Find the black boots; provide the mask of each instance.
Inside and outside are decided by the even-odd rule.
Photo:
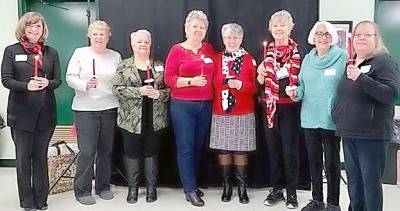
[[[133,159],[125,156],[125,162],[126,172],[128,180],[128,192],[127,199],[126,199],[128,203],[136,203],[138,198],[138,192],[140,173],[140,160],[138,159]]]
[[[231,180],[230,176],[231,177],[230,173],[231,167],[230,165],[222,165],[221,168],[223,179],[223,192],[221,197],[221,201],[224,202],[228,202],[231,200],[232,194],[232,189]]]
[[[147,189],[146,202],[151,203],[149,202],[153,202],[157,200],[157,191],[156,187],[158,172],[158,161],[156,156],[154,156],[150,157],[144,158],[144,173],[146,181]]]
[[[235,175],[238,182],[238,190],[239,202],[243,204],[245,204],[249,203],[249,199],[247,193],[247,175],[246,166],[242,165],[235,165]]]
[[[125,160],[126,172],[128,180],[128,194],[126,199],[128,203],[136,203],[138,199],[138,192],[140,177],[140,159],[133,159],[125,156]],[[157,200],[157,191],[156,187],[158,172],[158,161],[156,156],[144,158],[144,174],[146,181],[147,189],[146,202],[153,202]]]

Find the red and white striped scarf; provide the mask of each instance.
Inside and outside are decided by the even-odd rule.
[[[276,72],[284,65],[288,67],[289,79],[289,86],[297,85],[298,81],[298,77],[300,66],[300,55],[298,50],[297,45],[293,40],[289,38],[288,46],[282,47],[277,47],[274,41],[269,44],[267,50],[266,57],[263,62],[264,66],[267,71],[267,75],[265,78],[265,84],[264,93],[261,97],[261,99],[266,105],[266,109],[265,114],[267,118],[268,122],[268,128],[273,128],[276,110],[276,105],[277,101],[279,102],[294,103],[289,97],[281,99],[279,97],[279,82],[276,76]]]

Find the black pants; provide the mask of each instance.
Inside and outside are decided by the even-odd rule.
[[[340,138],[335,135],[335,130],[327,130],[318,128],[320,129],[304,129],[305,140],[309,162],[309,168],[312,180],[312,193],[313,199],[322,202],[323,200],[323,184],[322,180],[323,162],[323,153],[325,160],[325,169],[328,185],[327,198],[327,202],[334,205],[339,206],[340,184]]]
[[[49,191],[47,156],[49,142],[54,131],[54,126],[45,130],[31,132],[14,128],[11,128],[12,137],[15,144],[16,152],[16,162],[17,178],[20,206],[26,208],[35,208],[43,206],[47,206],[48,189]]]
[[[264,125],[265,140],[270,162],[270,171],[271,185],[275,188],[283,188],[285,183],[288,193],[294,193],[297,187],[298,175],[298,135],[299,131],[298,120],[298,105],[294,104],[278,104],[273,128],[268,128],[267,124],[267,120],[265,116],[263,117]],[[263,110],[265,111],[265,106]]]
[[[162,129],[157,131],[149,130],[144,131],[143,134],[137,134],[131,133],[124,129],[119,128],[120,133],[121,132],[124,149],[124,154],[129,157],[133,159],[141,159],[158,155],[160,150],[161,141],[164,130]]]
[[[348,190],[351,208],[352,211],[383,211],[383,205],[382,177],[384,172],[386,158],[386,154],[388,145],[388,140],[383,140],[355,138],[351,138],[343,137],[343,147],[346,171],[348,182]]]
[[[96,164],[95,190],[98,195],[101,191],[110,189],[111,165],[111,158],[114,139],[114,134],[116,123],[117,109],[109,109],[111,110],[83,112],[79,111],[74,113],[76,127],[77,129],[78,145],[80,152],[77,159],[77,167],[74,182],[74,192],[76,197],[91,195],[92,187],[92,181],[94,170],[94,160]]]

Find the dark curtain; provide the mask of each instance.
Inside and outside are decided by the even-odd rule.
[[[200,0],[128,0],[101,0],[99,4],[100,18],[110,24],[113,34],[110,40],[109,47],[120,52],[123,58],[131,57],[130,33],[140,28],[148,29],[152,33],[153,45],[152,53],[155,58],[165,61],[169,49],[173,44],[184,40],[184,23],[187,13],[193,9],[203,10],[208,16],[210,23],[207,38],[214,46],[216,50],[221,50],[223,46],[220,31],[222,24],[230,22],[236,22],[244,26],[245,34],[243,45],[257,60],[261,62],[262,50],[262,41],[269,40],[271,36],[267,29],[270,16],[275,12],[282,9],[286,9],[292,14],[295,24],[291,37],[299,44],[300,53],[304,56],[311,48],[307,43],[308,33],[313,25],[318,20],[319,0],[300,1],[284,0]],[[262,187],[269,186],[269,175],[268,156],[263,142],[262,125],[260,117],[257,121],[257,151],[250,156],[249,175],[249,184],[253,187]],[[163,141],[160,157],[160,186],[180,187],[176,158],[175,146],[172,129],[167,132]],[[204,152],[199,179],[200,186],[216,186],[220,184],[219,170],[216,164],[215,155],[209,151],[206,143],[204,147]],[[310,180],[307,157],[304,144],[304,138],[300,135],[299,189],[310,189]],[[121,143],[117,137],[114,153],[114,159],[115,169],[124,172],[121,156]],[[117,181],[118,172],[112,182],[125,185],[125,181]],[[257,106],[257,117],[263,115]]]

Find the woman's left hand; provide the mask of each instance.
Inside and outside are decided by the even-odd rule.
[[[232,88],[239,90],[241,88],[242,84],[243,83],[239,80],[235,79],[229,79],[228,82],[229,89],[230,88],[234,89]]]
[[[355,81],[357,80],[361,73],[361,71],[357,66],[353,65],[348,65],[347,67],[346,74],[348,79]]]

